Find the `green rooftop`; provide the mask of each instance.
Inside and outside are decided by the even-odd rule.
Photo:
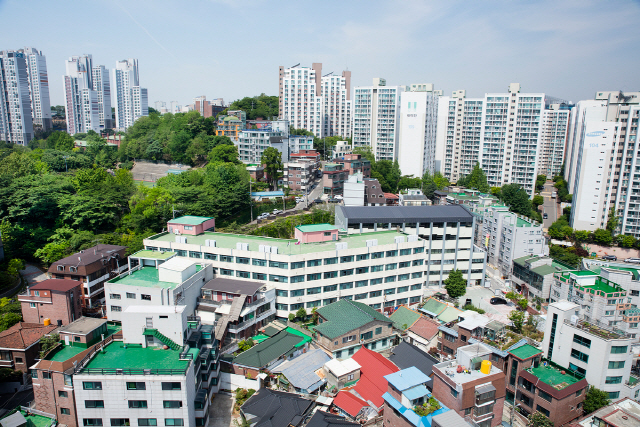
[[[516,226],[519,227],[530,227],[532,226],[532,222],[524,219],[520,217],[517,217]]]
[[[580,285],[576,287],[586,290],[590,289],[601,292],[605,294],[625,292],[622,288],[616,285],[615,283],[607,281],[598,277],[593,285]]]
[[[337,227],[330,224],[322,223],[324,224],[320,224],[300,225],[295,227],[300,230],[302,232],[309,232],[328,231],[337,230]]]
[[[236,243],[241,242],[249,244],[249,250],[258,252],[260,245],[267,245],[278,248],[278,253],[286,255],[296,255],[330,251],[335,252],[335,243],[339,242],[348,243],[348,249],[366,247],[366,241],[372,239],[378,239],[378,245],[395,244],[395,237],[402,236],[406,238],[407,234],[399,232],[395,230],[388,231],[370,232],[359,234],[352,234],[342,237],[337,241],[331,241],[312,243],[308,243],[296,245],[297,239],[283,239],[258,236],[231,234],[215,232],[205,232],[195,236],[187,235],[187,240],[189,244],[206,246],[206,240],[216,240],[216,247],[236,250]],[[175,235],[166,233],[151,237],[148,241],[152,241],[167,242],[171,243],[175,242]]]
[[[437,315],[444,311],[447,307],[447,305],[433,298],[429,298],[425,303],[422,308],[424,310],[434,314],[435,315]]]
[[[557,271],[555,267],[551,265],[542,265],[532,269],[531,271],[541,276],[543,276],[555,273]]]
[[[97,352],[93,358],[81,371],[81,373],[91,373],[116,374],[116,369],[122,369],[124,373],[128,370],[130,374],[144,374],[144,370],[150,370],[152,374],[162,375],[163,374],[172,375],[183,374],[189,366],[190,360],[179,360],[180,351],[169,349],[163,349],[159,347],[150,347],[144,348],[140,345],[127,344],[125,349],[125,344],[119,341],[115,341],[105,347],[103,351]]]
[[[296,348],[304,344],[309,337],[303,336],[305,334],[299,333],[295,334],[289,331],[292,328],[288,328],[279,332],[272,337],[266,339],[248,350],[241,353],[233,359],[232,363],[257,368],[264,368],[272,362],[277,360],[284,355],[290,353]]]
[[[177,287],[180,283],[166,282],[159,281],[159,271],[155,267],[145,266],[138,270],[132,272],[131,274],[127,274],[111,280],[107,283],[114,283],[131,286],[135,286],[171,289]]]
[[[508,351],[512,354],[522,360],[524,360],[534,356],[543,352],[539,349],[529,344],[525,344],[515,349]]]
[[[27,427],[47,427],[55,425],[55,420],[44,416],[31,413],[27,416],[27,412],[23,410],[18,410],[17,408],[7,413],[2,419],[4,419],[19,411],[26,420],[26,424],[23,424]]]
[[[581,379],[573,375],[569,370],[565,370],[564,376],[560,370],[549,365],[545,367],[542,363],[536,368],[530,368],[528,371],[545,383],[553,387],[558,390],[561,390],[577,382],[581,381]]]
[[[359,302],[343,299],[318,309],[317,312],[324,320],[315,327],[315,331],[331,339],[333,339],[363,326],[375,320],[390,321],[387,317],[373,309],[367,305]]]
[[[75,346],[71,345],[67,345],[61,344],[60,349],[51,354],[46,357],[46,360],[49,360],[59,362],[63,362],[75,356],[83,351],[87,350],[87,347]]]
[[[176,218],[169,221],[167,223],[174,224],[198,225],[199,225],[209,220],[213,219],[215,219],[211,217],[193,216],[181,216],[183,217]]]
[[[447,308],[441,313],[437,316],[438,319],[444,323],[448,323],[452,321],[457,319],[462,312],[462,311],[456,308],[451,306],[447,306]]]
[[[593,276],[597,276],[598,274],[592,271],[588,270],[582,270],[578,271],[571,271],[571,274],[573,274],[579,277]]]
[[[157,259],[161,260],[165,260],[175,255],[177,253],[170,251],[164,251],[164,252],[145,250],[141,250],[129,256],[133,258]]]
[[[392,321],[395,328],[401,330],[405,330],[412,326],[417,320],[421,317],[420,314],[404,306],[401,306],[389,317]]]

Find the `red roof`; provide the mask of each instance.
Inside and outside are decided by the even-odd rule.
[[[438,333],[439,323],[431,319],[421,316],[408,330],[423,338],[430,340],[435,337]]]
[[[51,325],[46,326],[41,324],[33,323],[19,322],[19,323],[0,333],[0,347],[14,349],[25,349],[27,348],[36,342],[43,336],[49,333],[53,330],[57,328],[57,326]]]
[[[368,403],[359,398],[353,394],[347,391],[341,390],[336,396],[333,401],[333,404],[341,409],[346,412],[353,417],[357,415],[363,407],[369,406]]]
[[[371,402],[379,409],[384,403],[382,396],[388,390],[388,384],[384,376],[401,370],[395,364],[377,352],[361,347],[351,358],[361,365],[360,372],[361,378],[356,384],[354,388],[357,393],[364,399]]]
[[[383,193],[385,198],[391,200],[399,200],[399,196],[392,193]]]
[[[29,287],[29,289],[36,290],[51,290],[65,292],[82,285],[82,282],[68,279],[48,279],[43,281],[42,281],[35,285]]]

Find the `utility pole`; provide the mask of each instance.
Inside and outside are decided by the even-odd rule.
[[[251,195],[252,191],[252,188],[251,183],[252,185],[251,176],[250,179],[250,207],[251,223],[253,220],[253,215],[252,208],[253,200]]]
[[[175,213],[178,212],[183,212],[180,210],[175,210],[175,205],[172,205],[173,220],[174,218],[175,220]]]

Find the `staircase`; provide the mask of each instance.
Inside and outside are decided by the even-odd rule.
[[[242,294],[239,296],[234,298],[231,305],[230,310],[228,315],[224,315],[219,319],[217,321],[215,329],[215,338],[222,343],[229,323],[235,322],[239,319],[241,311],[244,306],[246,301],[247,295]]]
[[[179,351],[182,347],[167,337],[162,334],[156,329],[149,328],[145,328],[142,335],[149,336],[153,336],[173,350]]]

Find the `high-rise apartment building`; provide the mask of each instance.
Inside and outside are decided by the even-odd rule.
[[[640,165],[635,148],[640,110],[640,92],[605,91],[596,93],[595,100],[578,102],[572,114],[567,145],[565,175],[569,191],[572,195],[571,224],[574,229],[591,231],[606,227],[611,207],[619,219],[618,232],[640,237],[640,199],[636,192],[640,182]]]
[[[116,120],[116,127],[121,130],[125,130],[135,122],[140,116],[148,116],[148,96],[146,88],[141,88],[139,82],[138,59],[129,58],[129,59],[116,62],[116,67],[113,72],[113,79],[115,86],[116,102],[115,106]]]
[[[111,105],[111,95],[110,88],[109,71],[102,65],[92,67],[92,79],[93,89],[97,92],[98,106],[98,112],[100,125],[101,129],[113,129],[113,119]]]
[[[400,117],[400,94],[404,91],[404,86],[386,86],[386,80],[381,78],[374,78],[372,87],[355,87],[354,113],[353,118],[353,146],[369,146],[376,160],[396,160],[398,155],[398,148]]]
[[[541,143],[540,156],[538,166],[538,175],[544,175],[551,178],[560,174],[563,163],[571,110],[572,107],[563,102],[557,103],[547,103],[543,116],[543,125],[541,137]]]
[[[352,105],[350,97],[351,89],[351,71],[343,71],[341,76],[330,74],[322,76],[322,63],[313,63],[311,67],[300,67],[299,64],[289,68],[279,67],[279,119],[289,121],[293,127],[310,131],[317,137],[338,136],[348,137],[351,133],[351,117]]]
[[[404,175],[412,175],[416,177],[422,177],[426,171],[433,173],[436,169],[436,142],[439,93],[433,90],[433,84],[424,84],[420,85],[412,85],[409,91],[402,92],[400,98],[401,109],[399,129],[398,159],[400,168]]]
[[[24,51],[27,62],[27,69],[29,77],[29,84],[33,124],[45,131],[52,129],[52,118],[49,91],[46,58],[41,51],[31,47],[26,47]]]
[[[0,51],[0,140],[22,145],[26,145],[34,136],[33,123],[31,105],[27,59],[23,51]]]

